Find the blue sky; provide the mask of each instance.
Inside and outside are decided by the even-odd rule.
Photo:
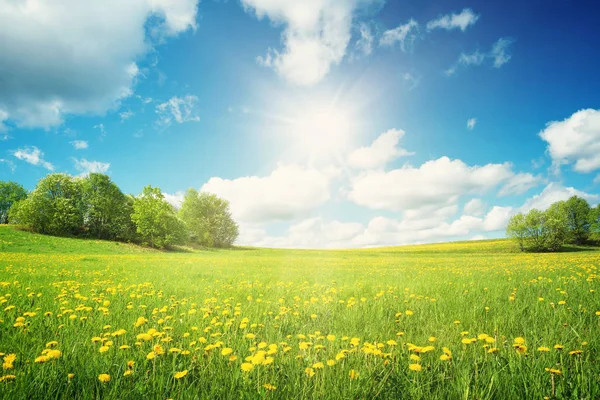
[[[0,180],[16,180],[30,190],[49,171],[81,175],[93,171],[108,173],[124,192],[138,194],[147,183],[160,187],[174,205],[189,186],[226,197],[241,228],[240,244],[286,247],[350,247],[500,237],[510,215],[578,194],[594,205],[599,202],[600,172],[600,57],[596,55],[598,5],[591,1],[444,1],[314,0],[303,2],[274,0],[204,1],[190,0],[80,1],[7,1],[0,6]]]

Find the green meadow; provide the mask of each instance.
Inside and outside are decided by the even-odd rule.
[[[591,248],[573,247],[562,253],[532,254],[519,252],[514,243],[502,240],[336,251],[254,249],[157,251],[122,243],[43,236],[0,225],[0,350],[2,362],[0,397],[8,399],[92,398],[105,399],[305,399],[514,399],[593,399],[600,394],[600,253]]]

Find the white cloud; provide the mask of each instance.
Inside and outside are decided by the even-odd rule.
[[[407,73],[404,73],[402,77],[404,82],[407,84],[409,90],[411,90],[418,86],[420,82],[420,78],[416,77],[410,73],[406,72]]]
[[[600,169],[600,110],[589,109],[585,109],[576,112],[568,118],[562,121],[555,121],[549,122],[544,130],[539,133],[539,136],[548,143],[547,150],[552,159],[554,164],[558,166],[562,164],[574,163],[574,170],[579,172],[588,173]]]
[[[469,166],[460,160],[452,160],[447,157],[443,157],[436,160],[429,161],[416,168],[409,165],[388,172],[382,171],[371,171],[362,173],[352,179],[349,199],[357,204],[374,209],[385,209],[395,211],[419,208],[430,205],[445,205],[454,204],[460,196],[470,193],[483,193],[495,187],[514,175],[509,163],[501,164],[488,164],[484,166]]]
[[[279,165],[270,175],[262,177],[255,176],[243,177],[231,180],[214,177],[201,187],[201,191],[213,193],[229,201],[234,218],[244,223],[261,223],[282,220],[292,220],[307,215],[314,209],[329,200],[331,176],[322,171],[297,165]]]
[[[70,142],[70,144],[77,150],[83,149],[87,149],[88,147],[88,142],[83,140],[75,140]]]
[[[510,47],[514,41],[507,38],[500,38],[494,44],[489,52],[483,53],[477,50],[473,53],[468,54],[466,53],[461,53],[456,63],[445,71],[445,74],[449,76],[454,74],[460,66],[468,66],[473,65],[478,66],[483,64],[488,59],[492,59],[494,68],[499,68],[508,62],[512,57],[510,53]]]
[[[490,55],[494,61],[494,67],[499,68],[503,65],[507,63],[513,56],[509,53],[509,47],[514,42],[510,39],[504,38],[500,38],[493,46],[492,51],[491,49]]]
[[[519,173],[509,179],[506,183],[500,190],[498,193],[499,196],[515,195],[519,195],[525,193],[530,189],[539,185],[543,183],[544,179],[540,176],[535,176],[529,173]]]
[[[180,208],[184,200],[184,192],[180,191],[176,192],[177,193],[172,194],[164,192],[162,193],[164,197],[165,200],[175,208],[178,209]]]
[[[593,183],[596,184],[600,184],[600,174],[599,174],[593,179]]]
[[[130,110],[126,111],[119,113],[120,119],[121,117],[121,122],[122,122],[132,117],[134,114],[135,113]]]
[[[510,207],[495,207],[482,218],[464,215],[450,222],[444,222],[428,227],[418,227],[406,220],[396,220],[383,217],[376,217],[371,220],[363,233],[355,237],[352,241],[352,246],[370,246],[393,245],[447,241],[483,232],[491,232],[503,230],[505,227],[511,212]]]
[[[380,46],[392,46],[398,41],[402,50],[405,51],[413,43],[416,38],[416,33],[410,33],[414,31],[418,31],[418,23],[414,19],[410,19],[406,24],[402,25],[390,30],[385,31],[382,36],[380,40]]]
[[[479,234],[474,236],[470,238],[469,239],[469,240],[474,241],[485,240],[488,238],[484,235]]]
[[[461,53],[459,59],[458,63],[466,66],[471,65],[481,65],[485,59],[486,55],[478,50],[471,54],[469,54]]]
[[[0,164],[5,164],[10,168],[12,172],[14,172],[16,168],[16,166],[11,160],[3,159],[0,158]]]
[[[100,137],[102,137],[106,136],[106,131],[104,126],[101,122],[100,124],[96,125],[92,128],[97,129],[100,131]]]
[[[356,48],[364,55],[370,55],[372,52],[374,37],[369,26],[365,23],[361,23],[359,28],[361,37],[356,43]]]
[[[487,206],[482,200],[478,198],[474,198],[465,204],[464,209],[464,214],[466,215],[480,217],[485,213],[485,210]]]
[[[462,216],[449,222],[444,221],[426,225],[405,218],[398,220],[379,216],[370,220],[367,226],[356,222],[327,221],[320,217],[302,220],[290,226],[282,236],[269,236],[264,229],[241,226],[238,244],[266,247],[301,248],[338,248],[365,247],[446,241],[481,234],[487,232],[496,232],[504,229],[512,210],[510,207],[495,207],[484,217]]]
[[[359,148],[351,152],[348,157],[348,164],[352,167],[359,169],[373,169],[382,167],[397,157],[415,154],[397,146],[400,140],[406,133],[401,130],[391,129],[381,134],[370,146]]]
[[[446,15],[440,16],[438,19],[432,20],[427,23],[427,29],[430,30],[438,28],[449,30],[455,29],[459,29],[464,32],[468,26],[475,24],[479,17],[478,15],[474,13],[471,9],[465,8],[459,14],[454,13]]]
[[[9,115],[7,112],[2,109],[0,109],[0,132],[3,132],[7,130],[8,129],[4,123],[7,119],[8,119]]]
[[[469,130],[473,130],[475,126],[477,121],[476,118],[470,118],[467,122],[467,129]]]
[[[44,153],[34,146],[31,146],[16,150],[12,153],[16,158],[24,161],[30,164],[43,167],[51,171],[54,171],[54,166],[50,163],[43,159]]]
[[[88,161],[87,159],[83,158],[79,160],[74,158],[73,160],[75,164],[75,168],[79,171],[81,176],[85,176],[91,173],[101,173],[103,174],[107,172],[110,166],[110,163],[105,163],[97,161]]]
[[[482,222],[482,227],[483,231],[488,232],[500,231],[505,229],[511,216],[513,212],[513,207],[506,207],[494,206],[486,215]]]
[[[351,37],[351,30],[353,15],[359,6],[368,6],[373,0],[356,1],[352,0],[320,0],[298,1],[250,0],[241,0],[246,11],[254,13],[259,20],[266,17],[276,24],[283,25],[282,41],[284,49],[280,51],[270,48],[265,56],[256,58],[262,65],[273,68],[280,76],[295,84],[302,85],[313,85],[320,81],[329,71],[332,65],[336,65],[340,63],[344,56]]]
[[[147,31],[158,42],[189,29],[194,29],[198,0],[139,0],[133,1],[103,0],[24,0],[0,2],[0,35],[3,45],[0,60],[0,70],[11,79],[5,81],[0,92],[0,105],[16,125],[23,127],[48,127],[61,124],[65,114],[101,114],[114,107],[121,99],[130,95],[138,73],[136,62],[152,49],[153,40],[147,37]]]
[[[201,119],[193,114],[194,108],[198,100],[197,96],[187,95],[181,98],[177,97],[173,97],[168,101],[156,106],[156,111],[159,116],[159,120],[158,123],[162,125],[170,125],[174,119],[178,123],[193,121],[197,122]]]
[[[520,212],[527,213],[532,209],[545,210],[552,204],[558,201],[566,200],[572,196],[578,196],[585,199],[592,204],[600,199],[600,196],[595,194],[590,194],[576,189],[572,187],[565,187],[559,183],[555,182],[550,182],[542,191],[542,192],[528,199],[519,210]]]

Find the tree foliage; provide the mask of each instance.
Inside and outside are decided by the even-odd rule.
[[[589,241],[590,235],[596,232],[600,233],[600,204],[592,210],[586,200],[579,197],[574,196],[566,201],[555,202],[545,211],[534,209],[530,211],[525,215],[521,213],[515,215],[510,219],[506,231],[507,236],[515,240],[522,251],[558,251],[566,243],[583,244]]]
[[[88,235],[96,238],[105,239],[132,240],[135,229],[131,222],[132,203],[110,179],[107,175],[96,173],[91,173],[82,180],[82,199],[84,206],[84,222]]]
[[[0,224],[5,224],[9,223],[9,212],[13,204],[25,199],[27,196],[27,191],[19,184],[15,182],[10,181],[6,182],[4,181],[0,181]]]
[[[565,203],[566,211],[566,215],[569,233],[568,242],[578,244],[583,244],[588,241],[590,233],[590,220],[589,222],[591,208],[586,200],[577,196],[571,196]]]
[[[213,194],[204,192],[199,193],[194,189],[189,189],[186,193],[182,206],[179,212],[180,216],[190,233],[191,239],[202,245],[212,247],[230,247],[238,236],[239,232],[238,226],[233,219],[229,207],[229,202]]]
[[[179,214],[165,199],[158,187],[146,186],[141,194],[136,197],[124,194],[108,175],[92,173],[84,177],[75,177],[60,173],[52,173],[40,180],[29,196],[23,187],[13,182],[0,182],[0,223],[6,223],[28,225],[34,232],[56,235],[81,235],[102,239],[140,242],[155,247],[162,248],[192,240],[205,246],[230,247],[238,236],[238,226],[232,219],[228,202],[212,194],[198,192],[192,189],[187,192],[183,206]]]
[[[600,240],[600,203],[594,208],[590,209],[589,217],[588,218],[590,234],[590,237],[595,240]]]
[[[137,232],[142,242],[147,244],[153,247],[162,248],[181,243],[185,241],[186,235],[185,226],[177,216],[172,206],[164,200],[164,197],[160,189],[149,185],[144,188],[142,193],[134,199],[133,206],[133,213],[130,217],[135,224]]]
[[[57,235],[74,235],[80,232],[83,226],[83,209],[81,181],[69,175],[60,173],[52,173],[41,179],[36,187],[28,197],[15,205],[9,214],[10,222],[27,225],[36,232]]]

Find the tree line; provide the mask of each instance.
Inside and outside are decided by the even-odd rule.
[[[595,243],[600,240],[600,204],[592,208],[585,199],[577,196],[572,196],[568,200],[555,202],[545,211],[533,209],[526,214],[520,213],[513,216],[508,223],[505,234],[516,241],[522,251],[543,252],[548,251],[552,252],[560,250],[564,244],[582,245]]]
[[[229,202],[211,193],[199,193],[192,188],[187,191],[181,208],[177,210],[165,200],[164,196],[158,187],[146,186],[138,196],[126,194],[105,174],[91,173],[83,178],[61,173],[51,173],[40,180],[33,191],[29,192],[17,183],[0,181],[0,223],[23,225],[38,233],[61,236],[78,236],[138,243],[157,248],[190,243],[208,247],[231,247],[238,236],[239,229],[229,210]]]

